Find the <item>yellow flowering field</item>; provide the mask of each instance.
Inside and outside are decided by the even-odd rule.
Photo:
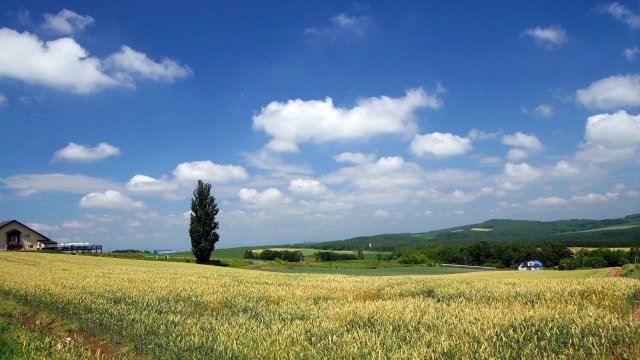
[[[0,295],[41,311],[46,311],[78,324],[82,328],[115,344],[123,344],[150,358],[307,359],[378,358],[382,359],[499,358],[505,359],[540,358],[592,359],[597,358],[640,359],[640,327],[634,318],[632,309],[640,299],[640,281],[619,278],[554,279],[447,276],[401,276],[387,277],[273,273],[190,264],[34,253],[0,252]]]

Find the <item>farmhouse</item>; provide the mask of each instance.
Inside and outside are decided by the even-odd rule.
[[[543,265],[540,261],[534,260],[530,260],[524,262],[519,265],[518,270],[525,271],[536,271],[541,270]]]
[[[32,251],[50,248],[54,248],[58,247],[56,242],[34,230],[16,220],[9,220],[7,221],[0,221],[0,250],[23,250]]]

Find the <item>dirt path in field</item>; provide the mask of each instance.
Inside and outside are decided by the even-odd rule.
[[[616,267],[611,269],[607,276],[610,277],[620,277],[620,276],[622,272],[622,268],[620,267]]]
[[[89,349],[94,356],[100,356],[100,358],[115,359],[140,359],[141,357],[128,354],[122,346],[112,344],[89,333],[83,330],[79,329],[68,331],[63,330],[59,323],[53,322],[44,326],[39,321],[35,316],[25,314],[21,316],[20,320],[23,327],[33,331],[40,329],[44,329],[49,335],[66,343],[74,343],[85,349]]]

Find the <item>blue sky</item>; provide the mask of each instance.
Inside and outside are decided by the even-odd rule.
[[[191,194],[198,178],[211,183],[221,211],[221,247],[331,240],[376,233],[424,231],[498,218],[532,219],[609,218],[640,212],[640,2],[570,1],[518,2],[358,2],[297,1],[277,2],[55,2],[5,1],[0,7],[0,124],[4,136],[0,144],[0,219],[19,219],[60,242],[95,242],[110,248],[189,248],[188,219]]]

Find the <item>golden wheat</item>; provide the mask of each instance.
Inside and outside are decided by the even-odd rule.
[[[0,253],[0,294],[76,322],[92,333],[129,346],[151,358],[315,359],[364,358],[404,359],[447,358],[567,358],[578,359],[611,358],[640,358],[640,330],[631,313],[634,301],[640,300],[640,281],[612,278],[565,280],[456,278],[417,276],[389,277],[360,277],[300,274],[281,274],[187,264],[45,254]]]

